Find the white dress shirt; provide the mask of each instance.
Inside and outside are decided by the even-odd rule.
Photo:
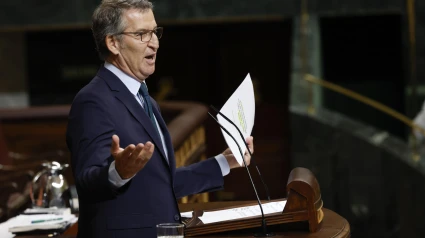
[[[141,106],[141,110],[145,110],[143,108],[144,103],[143,98],[138,92],[141,85],[141,82],[131,77],[122,71],[112,64],[105,62],[104,67],[117,76],[124,84],[134,96],[137,101]],[[126,179],[122,179],[119,175],[115,168],[115,161],[113,161],[109,168],[109,173],[108,178],[111,183],[117,188],[122,186],[126,184],[132,178]],[[220,154],[215,157],[220,167],[223,177],[230,173],[230,168],[228,163],[224,155]],[[159,132],[163,148],[168,161],[168,152],[165,143],[163,134],[154,114],[156,124]]]

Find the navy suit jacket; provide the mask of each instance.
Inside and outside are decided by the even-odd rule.
[[[166,159],[160,137],[155,130],[149,118],[135,98],[119,78],[102,66],[93,80],[76,95],[71,107],[67,130],[67,142],[72,158],[71,163],[78,193],[80,209],[78,237],[102,238],[135,237],[156,237],[156,223],[180,222],[180,214],[176,198],[192,194],[222,189],[223,181],[221,170],[216,160],[212,158],[189,166],[175,169],[175,163],[174,152],[169,134],[156,102],[152,99],[154,112],[163,133],[168,153],[169,165]],[[155,144],[155,150],[153,156],[143,169],[136,174],[129,182],[122,187],[117,189],[112,186],[108,179],[108,172],[110,164],[114,160],[110,152],[113,134],[119,135],[120,141],[120,146],[124,148],[130,144],[144,143],[150,141]]]

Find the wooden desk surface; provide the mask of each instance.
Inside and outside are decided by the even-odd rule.
[[[324,209],[324,219],[318,231],[314,233],[311,233],[307,231],[284,231],[274,232],[275,236],[272,237],[277,238],[286,238],[290,237],[303,238],[326,238],[330,237],[335,238],[346,238],[350,237],[350,227],[347,221],[336,213],[328,209]],[[199,236],[205,238],[229,238],[233,237],[244,238],[252,238],[254,237],[252,232],[242,232],[238,234],[235,231],[230,234],[215,235],[211,235]]]
[[[331,210],[327,209],[323,209],[324,213],[324,218],[317,232],[313,233],[306,231],[301,231],[291,232],[287,231],[275,232],[275,238],[282,238],[294,237],[305,238],[326,238],[324,237],[343,238],[350,237],[350,226],[346,219]],[[180,204],[179,207],[181,212],[185,212],[194,210],[198,210],[202,208],[207,210],[235,206],[253,203],[253,201],[233,201],[229,202],[212,202],[205,204],[200,203],[188,204]],[[234,234],[238,232],[234,232],[230,235],[222,234],[224,235],[206,235],[201,237],[205,238],[244,237],[253,237],[253,233],[246,233],[241,231],[240,234]]]
[[[350,237],[350,226],[346,219],[329,209],[323,209],[324,214],[324,218],[317,232],[313,233],[306,231],[283,231],[275,232],[274,238],[286,238],[290,237],[303,238],[326,238],[330,237],[335,238],[345,238]],[[179,207],[182,212],[196,210],[202,207],[205,209],[214,209],[247,204],[252,203],[252,201],[233,201],[231,202],[212,202],[205,204],[200,203],[188,204],[180,204]],[[241,231],[240,233],[234,232],[230,234],[210,235],[200,236],[204,238],[224,238],[237,237],[241,238],[246,237],[254,237],[252,233],[248,233]],[[75,238],[78,230],[78,224],[75,224],[67,230],[64,234],[56,237],[65,238]],[[49,236],[19,236],[16,238],[38,238],[47,237]]]

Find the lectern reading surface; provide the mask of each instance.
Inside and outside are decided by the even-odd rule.
[[[322,212],[323,203],[321,197],[319,184],[313,174],[307,168],[295,168],[290,173],[287,186],[287,198],[283,199],[272,200],[271,202],[287,201],[283,211],[274,213],[266,214],[265,217],[268,225],[273,225],[287,223],[308,222],[310,232],[315,232],[323,218],[323,210]],[[262,220],[261,215],[252,217],[239,219],[216,222],[205,224],[198,218],[203,215],[204,211],[200,210],[196,210],[192,212],[192,218],[182,219],[186,225],[185,236],[195,236],[249,228],[260,227]],[[255,205],[256,203],[246,205]]]

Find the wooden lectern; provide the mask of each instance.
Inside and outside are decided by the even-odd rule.
[[[350,226],[346,220],[331,210],[323,208],[323,203],[321,199],[320,187],[314,175],[308,169],[302,168],[295,168],[290,173],[287,186],[287,198],[273,201],[282,201],[286,200],[286,205],[282,212],[265,215],[268,227],[271,227],[276,236],[273,238],[288,237],[293,237],[304,238],[308,237],[321,238],[343,238],[350,237]],[[262,222],[262,217],[258,216],[247,219],[232,220],[207,224],[203,224],[199,218],[204,212],[254,205],[259,205],[255,202],[249,201],[234,201],[230,202],[215,202],[178,204],[181,212],[192,211],[194,217],[183,221],[186,225],[185,233],[185,237],[201,236],[205,238],[255,237],[253,229],[260,229]],[[71,238],[75,237],[79,224],[75,224],[59,237],[64,238]],[[39,238],[47,236],[28,236],[24,238]],[[269,202],[263,200],[262,204]]]
[[[302,227],[311,233],[317,232],[324,218],[325,214],[323,211],[323,202],[321,198],[320,187],[315,177],[312,172],[305,168],[296,168],[291,171],[288,179],[287,190],[287,199],[271,200],[278,201],[286,200],[286,205],[282,212],[274,213],[264,215],[268,226],[283,224],[285,225],[285,230],[297,229],[298,230]],[[198,205],[197,208],[190,209],[190,204],[181,210],[193,210],[192,218],[188,218],[183,221],[186,225],[185,233],[187,237],[192,236],[207,235],[253,228],[260,228],[262,223],[262,216],[256,216],[247,218],[231,220],[205,224],[199,219],[205,210],[212,211],[217,211],[225,208],[208,210],[208,203],[203,207]],[[259,203],[252,202],[252,203],[243,204],[243,206],[255,205]],[[226,209],[239,207],[243,207],[239,205],[227,207]],[[345,231],[349,230],[348,222]],[[261,203],[266,204],[268,200]]]

